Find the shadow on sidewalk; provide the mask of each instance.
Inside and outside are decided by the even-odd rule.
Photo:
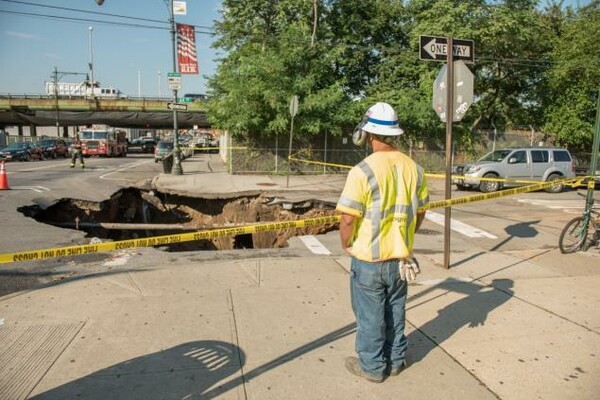
[[[33,397],[38,400],[79,398],[86,399],[122,399],[143,398],[147,400],[170,398],[200,399],[212,399],[238,387],[244,389],[245,383],[290,361],[356,332],[356,324],[352,323],[297,348],[251,370],[244,370],[245,353],[233,344],[215,341],[202,341],[192,342],[115,365]],[[409,346],[408,357],[409,365],[421,361],[436,345],[440,345],[464,326],[474,328],[485,323],[488,314],[511,298],[513,281],[506,279],[494,279],[490,286],[451,279],[447,279],[409,298],[407,305],[408,311],[452,293],[460,293],[466,296],[438,310],[438,316],[417,329],[431,341],[423,344],[423,336],[415,332],[408,335]],[[415,305],[417,300],[440,290],[445,291]],[[216,384],[239,372],[238,376],[216,386]]]
[[[423,304],[437,300],[451,293],[458,293],[466,295],[459,300],[453,302],[438,310],[436,317],[423,325],[417,327],[417,330],[408,335],[409,349],[407,357],[408,365],[417,363],[426,357],[431,350],[440,345],[463,327],[474,328],[484,325],[489,313],[509,300],[515,294],[512,290],[514,281],[507,279],[494,279],[489,286],[466,281],[460,281],[453,279],[446,280],[410,298],[408,304],[412,303],[433,291],[445,290],[446,291],[423,302],[407,307],[407,313]],[[423,343],[422,334],[432,343]]]
[[[218,382],[240,371],[245,362],[245,353],[231,343],[216,341],[197,341],[187,343],[155,353],[133,359],[104,369],[33,397],[38,400],[57,399],[96,399],[100,400],[141,399],[149,400],[158,399],[200,399],[209,398],[203,394]]]

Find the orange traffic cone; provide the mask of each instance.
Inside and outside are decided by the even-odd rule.
[[[0,190],[6,190],[10,189],[8,183],[6,171],[5,166],[5,162],[6,161],[2,160],[0,168]]]

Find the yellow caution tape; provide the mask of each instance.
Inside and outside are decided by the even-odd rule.
[[[516,184],[528,184],[526,185],[537,184],[541,181],[529,180],[523,180],[500,178],[495,178],[475,177],[460,175],[451,175],[450,178],[460,180],[470,180],[496,182]],[[294,161],[310,164],[329,166],[340,168],[351,169],[352,166],[340,164],[329,163],[316,161],[306,160],[294,157],[295,156],[300,154],[303,152],[299,152],[289,157],[288,156],[289,160]],[[425,176],[431,178],[446,178],[445,174],[426,173]]]
[[[328,224],[339,223],[340,215],[334,215],[300,220],[261,223],[240,227],[201,231],[179,234],[167,235],[143,238],[55,248],[0,254],[0,264],[27,261],[35,261],[58,257],[73,256],[140,247],[149,247],[179,243],[191,241],[265,232],[285,229],[310,227]],[[465,204],[539,190],[559,184],[571,186],[581,186],[584,178],[570,179],[540,183],[496,192],[430,202],[427,207],[419,209],[419,213],[429,209],[449,207],[461,204]]]
[[[451,175],[450,178],[460,180],[474,180],[479,181],[500,182],[504,183],[525,184],[535,184],[540,183],[540,181],[528,180],[522,180],[499,178],[472,177],[471,176],[459,175]],[[444,174],[440,174],[426,173],[426,177],[437,178],[444,178],[447,176]]]
[[[41,260],[58,257],[73,256],[133,248],[166,245],[191,241],[248,234],[279,230],[283,229],[311,227],[320,225],[338,223],[340,216],[326,216],[300,220],[263,223],[240,227],[219,229],[143,238],[74,246],[0,254],[0,264],[16,262]]]
[[[313,161],[298,159],[290,155],[289,160],[293,161],[297,161],[309,164],[311,164],[329,166],[340,168],[351,169],[352,167],[347,165],[330,163],[315,161]]]
[[[552,186],[557,185],[573,186],[573,187],[582,185],[583,178],[574,178],[572,179],[567,179],[548,182],[537,183],[533,185],[523,186],[490,193],[484,193],[476,195],[460,197],[460,198],[442,200],[430,202],[426,208],[427,209],[442,208],[449,207],[460,204],[464,204],[498,198],[545,189]]]
[[[222,149],[227,150],[244,150],[248,148],[246,147],[180,147],[180,149],[185,150],[218,150]]]

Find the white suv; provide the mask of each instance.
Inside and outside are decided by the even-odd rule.
[[[475,178],[499,178],[519,180],[549,181],[575,177],[572,157],[568,150],[559,148],[513,148],[496,150],[485,155],[477,161],[459,165],[453,168],[453,175],[462,176],[453,178],[453,182],[460,191],[469,188],[478,188],[483,192],[493,192],[505,186],[516,186],[520,184],[508,182],[484,181]],[[547,192],[554,193],[562,192],[564,185],[557,184],[546,189]]]

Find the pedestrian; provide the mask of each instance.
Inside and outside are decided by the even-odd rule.
[[[77,133],[74,138],[72,144],[72,152],[71,163],[70,168],[74,168],[76,163],[76,159],[78,156],[81,166],[81,168],[85,168],[85,165],[83,157],[82,149],[83,145],[81,140],[79,134]]]
[[[342,214],[339,229],[342,248],[351,258],[351,274],[350,283],[352,308],[357,322],[355,349],[358,357],[346,357],[345,365],[349,372],[373,382],[382,382],[386,376],[397,376],[406,365],[405,307],[408,281],[415,279],[420,270],[412,252],[414,236],[424,218],[429,195],[423,169],[410,158],[397,149],[395,139],[404,132],[398,125],[396,112],[388,103],[378,102],[369,109],[353,135],[353,142],[359,146],[369,144],[374,152],[350,170],[342,193],[336,208]]]

